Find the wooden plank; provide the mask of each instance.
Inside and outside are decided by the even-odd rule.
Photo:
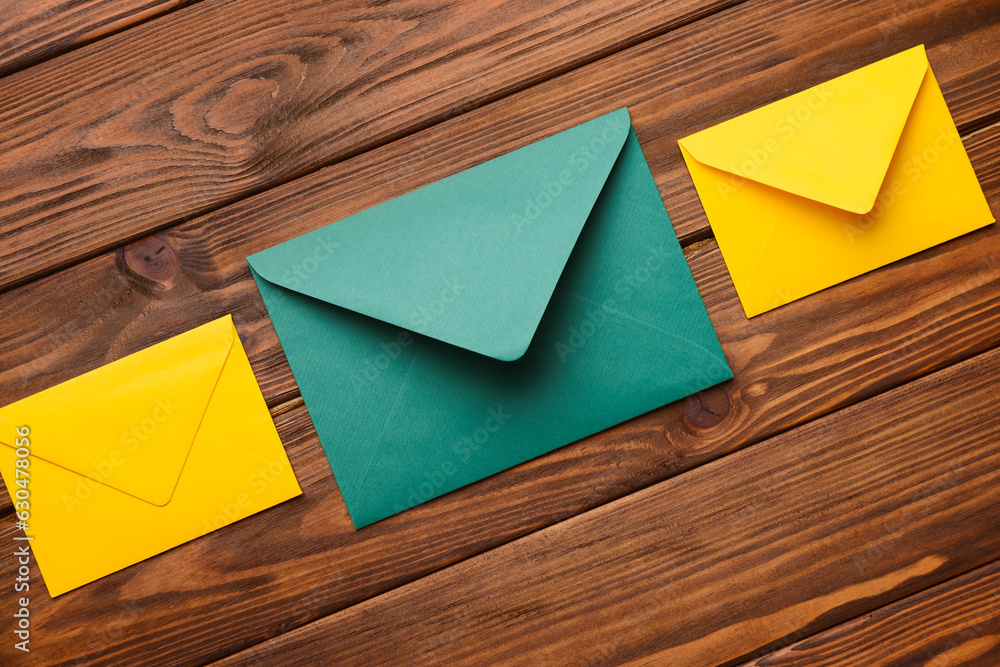
[[[28,67],[183,5],[192,0],[30,0],[0,0],[0,77]]]
[[[357,26],[330,9],[321,21],[293,3],[282,16],[309,19],[316,65],[297,74],[298,55],[277,61],[265,54],[291,43],[281,37],[293,24],[243,26],[242,12],[202,4],[127,33],[128,39],[142,39],[149,56],[136,59],[125,34],[102,42],[102,50],[75,60],[72,66],[39,72],[0,115],[0,146],[20,137],[32,139],[31,151],[8,151],[10,168],[0,171],[10,196],[0,199],[0,288],[24,281],[191,216],[502,96],[616,48],[628,34],[644,38],[727,3],[618,4],[612,17],[600,17],[589,4],[572,3],[561,11],[515,5],[528,0],[464,4],[450,13],[435,0],[413,0],[413,4],[374,10],[369,22]],[[486,120],[494,129],[461,146],[464,159],[443,163],[445,173],[482,160],[528,140],[623,105],[635,106],[643,146],[659,155],[652,165],[662,187],[689,191],[672,206],[684,235],[700,224],[700,213],[674,143],[685,134],[920,42],[932,46],[932,58],[963,131],[984,119],[1000,85],[1000,74],[983,55],[1000,37],[1000,8],[987,0],[897,4],[889,0],[830,3],[777,1],[742,5],[662,36],[538,86],[464,124],[447,125],[452,143],[463,138],[461,131]],[[432,47],[452,50],[453,43],[474,40],[463,33],[497,21],[507,32],[492,32],[450,58],[421,57],[416,64],[397,54],[422,49],[445,17],[464,27]],[[176,35],[196,19],[203,24],[232,23],[233,37],[222,46],[213,34],[178,41]],[[332,42],[349,29],[371,37],[353,42],[328,78],[314,72],[339,52]],[[402,30],[408,16],[418,26],[399,34],[382,56],[361,59],[376,42]],[[91,91],[71,99],[48,93],[42,106],[36,98],[56,85]],[[242,68],[258,67],[248,79],[223,56],[231,48],[244,54]],[[116,99],[113,108],[103,109],[91,96]],[[207,127],[209,115],[230,134]],[[371,112],[375,94],[380,115]],[[409,159],[400,151],[395,164]]]
[[[680,0],[668,3],[555,0],[546,4],[525,0],[408,0],[401,2],[286,0],[277,14],[269,0],[217,0],[193,5],[20,74],[0,81],[0,148],[4,155],[0,214],[0,290],[163,227],[220,206],[390,140],[737,3],[743,0]]]
[[[29,577],[32,625],[32,655],[38,664],[97,664],[188,665],[198,661],[197,656],[215,654],[220,648],[247,646],[245,634],[261,635],[252,623],[265,621],[272,635],[284,627],[288,619],[270,609],[271,599],[258,598],[260,587],[269,587],[283,578],[277,567],[291,574],[301,569],[316,577],[327,577],[335,570],[320,572],[309,566],[310,537],[283,545],[276,539],[281,527],[308,523],[307,517],[322,508],[325,522],[330,520],[346,534],[350,521],[342,501],[329,502],[331,495],[340,497],[319,443],[303,407],[278,416],[275,422],[304,495],[245,519],[92,584],[52,600],[43,589],[43,578],[32,558]],[[24,664],[24,654],[14,651],[12,642],[0,642],[0,664]],[[0,572],[13,577],[18,568],[11,548],[0,553]],[[286,609],[305,613],[316,600],[307,594],[295,600],[286,600]],[[15,544],[12,518],[0,523],[0,542]],[[239,607],[226,607],[216,593],[229,590]],[[0,619],[0,630],[10,635],[16,626],[9,618]],[[174,619],[171,623],[157,627],[158,609]],[[132,593],[123,594],[122,582],[131,581]],[[226,521],[226,508],[219,507],[219,523]],[[141,632],[147,636],[138,642],[132,632]],[[127,528],[109,525],[110,530]],[[81,605],[91,605],[89,612]]]
[[[32,604],[46,624],[45,655],[53,660],[182,664],[218,658],[598,506],[716,458],[725,453],[1000,343],[1000,233],[995,225],[893,266],[747,323],[713,241],[705,242],[688,256],[737,378],[719,389],[651,413],[359,531],[354,530],[301,402],[278,406],[278,426],[306,493],[300,500],[249,519],[52,601],[42,594]],[[158,304],[123,316],[116,353],[142,329],[179,326],[186,317],[209,319],[231,308],[258,368],[263,337],[272,336],[244,268],[231,274],[213,262],[216,250],[192,245],[180,253],[192,260],[176,273],[173,290],[149,283],[142,299]],[[995,128],[968,142],[992,202],[1000,202],[1000,130]],[[233,234],[213,227],[189,238],[212,239],[224,253]],[[229,222],[234,232],[253,218],[249,209]],[[192,287],[214,285],[210,300]],[[14,566],[0,550],[0,573]],[[113,319],[115,310],[107,307],[100,317]],[[131,295],[120,300],[128,313]],[[877,396],[866,407],[883,405]]]
[[[995,409],[995,379],[1000,373],[1000,351],[992,351],[784,434],[766,442],[424,578],[219,662],[226,667],[281,661],[285,664],[650,664],[683,665],[726,664],[766,650],[771,643],[829,627],[1000,557],[1000,416]]]
[[[301,407],[279,418],[298,474],[311,480],[306,497],[291,514],[266,513],[53,602],[43,599],[37,608],[46,619],[47,655],[149,663],[154,652],[163,665],[212,658],[240,648],[647,485],[801,421],[997,344],[997,241],[991,228],[830,292],[790,306],[747,327],[714,244],[703,244],[689,258],[739,378],[719,393],[672,406],[355,534]],[[392,147],[280,189],[0,297],[1,357],[19,362],[3,371],[3,393],[27,395],[65,374],[71,376],[232,309],[272,405],[295,398],[294,386],[241,259],[246,253],[377,200],[396,188],[407,191],[440,161],[469,159],[448,131],[479,136],[479,125],[503,118],[491,107],[399,144],[423,150],[425,137],[440,137],[446,147],[404,159]],[[996,210],[1000,180],[997,135],[987,132],[970,142],[974,160]],[[968,42],[958,37],[931,54],[968,51]],[[533,99],[530,91],[511,98],[507,111]],[[285,420],[293,420],[303,432],[290,432]],[[906,299],[887,309],[901,292]],[[397,156],[387,169],[385,157]]]
[[[821,667],[865,665],[926,665],[932,667],[958,665],[1000,665],[1000,564],[993,563],[923,592],[877,610],[748,663],[743,667]]]
[[[787,92],[788,67],[783,63],[751,75],[761,67],[732,54],[702,58],[711,71],[722,70],[722,75],[698,78],[691,75],[689,63],[704,42],[682,29],[675,38],[642,45],[615,58],[570,74],[363,155],[97,258],[77,267],[0,296],[0,403],[16,400],[227,312],[235,312],[248,339],[251,357],[271,406],[294,398],[298,392],[246,270],[244,256],[363,209],[625,103],[630,104],[637,131],[679,233],[686,242],[708,233],[708,226],[674,140],[752,105],[752,92],[775,98]],[[1000,39],[1000,22],[972,21],[957,24],[969,32],[944,39],[929,51],[948,98],[959,98],[955,114],[963,126],[977,126],[998,110],[990,98],[973,102],[968,90],[1000,86],[1000,72],[990,64],[982,42]],[[829,30],[842,25],[862,63],[904,45],[883,40],[888,28],[864,13],[879,3],[868,3],[854,16],[786,0],[787,7],[804,5],[798,20]],[[721,16],[701,22],[711,43],[740,44],[750,7],[727,13],[728,28]],[[791,54],[803,50],[800,23],[777,12],[775,22],[770,15],[751,18],[781,33],[769,45]],[[830,52],[809,50],[797,55],[796,62],[811,84],[830,76]],[[736,86],[746,98],[740,108],[706,108],[713,96],[726,96],[742,77],[756,78],[755,87]],[[607,71],[620,73],[630,67],[627,80],[649,79],[649,86],[623,85],[606,95],[600,77]],[[923,16],[911,17],[905,13],[888,15],[906,29],[918,30]],[[856,63],[843,61],[838,67],[849,70]]]

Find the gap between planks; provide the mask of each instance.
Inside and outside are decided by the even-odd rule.
[[[1000,561],[999,557],[988,562],[965,569],[937,582],[930,582],[904,597],[874,608],[864,610],[829,627],[796,637],[794,642],[783,643],[766,652],[748,659],[744,657],[722,663],[716,667],[752,667],[759,660],[790,646],[804,642],[813,637],[826,633],[882,608],[903,603],[972,573],[987,568]],[[905,381],[889,385],[878,393],[846,403],[815,419],[830,418],[844,410],[863,402],[871,400],[911,383],[944,372],[959,364],[969,363],[974,359],[993,352],[1000,343],[970,357],[958,359],[933,371],[915,376]],[[654,484],[664,484],[691,474],[703,466],[766,444],[770,439],[796,432],[816,419],[812,420],[780,430],[756,440],[751,440],[740,449],[711,458],[690,469]],[[590,508],[562,521],[544,526],[530,533],[485,549],[457,562],[479,557],[528,538],[542,530],[546,530],[566,521],[587,515],[611,503],[619,502],[633,494],[627,494]],[[321,620],[404,588],[422,579],[447,569],[456,563],[452,564],[427,573],[417,578],[319,617],[305,624],[291,628],[287,632],[303,630]],[[298,397],[271,408],[272,417],[284,414],[305,406],[302,397]],[[278,635],[270,639],[234,652],[217,659],[210,664],[220,663],[282,636]],[[699,249],[712,243],[712,239],[692,244]]]
[[[972,363],[974,359],[992,353],[1000,344],[1000,339],[992,345],[969,357],[956,357],[946,364],[926,372],[921,372],[903,381],[889,383],[877,393],[844,402],[832,411],[803,423],[791,425],[760,438],[748,440],[746,445],[737,450],[713,457],[686,471],[657,483],[666,483],[692,473],[707,464],[765,444],[773,438],[785,436],[802,428],[816,419],[829,418],[860,403],[876,399],[907,384],[945,372],[960,364]],[[929,583],[903,598],[857,614],[827,628],[821,628],[797,638],[796,643],[840,626],[875,610],[910,598],[990,565],[998,559],[966,569],[936,583]],[[453,563],[410,581],[354,603],[343,608],[287,631],[304,629],[320,620],[343,612],[356,606],[399,590],[415,582],[451,567]],[[714,245],[714,238],[709,229],[708,238],[690,242],[684,249],[686,257]],[[510,541],[498,544],[468,557],[464,560],[492,552],[509,544],[529,538],[540,530],[545,530],[569,519],[546,526]],[[304,405],[300,396],[282,403],[274,408],[274,415],[283,414]],[[1000,127],[1000,122],[961,135],[963,145],[976,136]],[[624,500],[629,494],[590,508],[570,518],[577,519],[611,503]],[[219,662],[253,649],[255,645],[234,652],[215,661]],[[748,658],[743,657],[723,664],[728,667],[742,664]],[[755,656],[750,660],[757,660],[773,651]]]
[[[864,612],[860,612],[856,615],[826,629],[798,637],[794,641],[780,642],[767,652],[752,658],[745,662],[738,661],[730,664],[734,667],[756,667],[769,664],[768,660],[790,651],[794,651],[796,646],[804,645],[811,640],[845,629],[867,615],[891,608],[904,608],[917,602],[922,598],[940,595],[940,592],[964,578],[968,578],[972,581],[971,575],[979,573],[977,580],[983,576],[990,576],[988,571],[1000,563],[1000,556],[977,567],[971,567],[945,579],[935,584],[928,583],[911,594],[897,600]],[[941,665],[948,664],[953,664],[948,662]]]
[[[730,0],[667,25],[659,27],[631,40],[623,40],[614,46],[585,56],[533,78],[528,78],[506,88],[484,96],[479,101],[463,104],[438,114],[434,118],[388,135],[359,149],[346,151],[335,159],[318,161],[306,169],[263,186],[248,188],[237,197],[222,200],[198,212],[197,217],[209,215],[245,199],[250,198],[308,176],[327,167],[353,159],[364,153],[381,148],[412,135],[426,130],[442,122],[463,116],[475,110],[565,75],[572,71],[606,59],[650,41],[684,28],[697,22],[728,11],[753,0]],[[65,262],[53,265],[45,270],[14,281],[0,289],[1,294],[77,265],[100,255],[184,223],[188,218],[176,218],[159,225],[154,225],[137,233],[121,237],[116,244],[101,245],[91,251],[82,253]],[[116,32],[116,34],[190,7],[204,0],[191,0],[191,2]]]
[[[994,557],[974,564],[974,565],[962,568],[955,573],[949,573],[945,578],[938,580],[932,585],[927,585],[921,586],[919,590],[908,591],[906,595],[868,609],[865,611],[843,619],[839,620],[835,623],[824,626],[820,623],[809,628],[809,635],[803,634],[796,637],[795,643],[810,636],[824,632],[843,624],[849,622],[851,618],[855,618],[891,604],[896,604],[925,590],[939,586],[944,585],[949,581],[987,566],[998,559]],[[957,373],[974,375],[973,367],[977,366],[978,360],[987,359],[984,363],[988,366],[990,364],[996,365],[996,350],[990,350],[965,360],[959,364],[955,364],[948,367],[942,368],[925,377],[921,380],[926,384],[934,381],[936,376],[939,380],[939,386],[935,389],[928,389],[933,401],[941,401],[945,393],[943,387],[947,386],[947,380],[949,376]],[[234,664],[240,664],[239,660],[241,656],[249,659],[253,659],[255,650],[260,646],[274,641],[281,638],[284,635],[278,635],[277,637],[233,653],[217,661],[221,664],[229,665]],[[771,644],[766,644],[759,649],[748,654],[739,655],[719,663],[727,667],[741,664],[747,660],[755,660],[772,651],[767,649]],[[385,598],[386,595],[406,595],[402,591],[405,589],[415,590],[412,587],[419,584],[422,580],[427,578],[428,575],[409,582],[401,586],[371,598],[367,602],[381,598],[388,599],[396,599],[394,598]],[[326,615],[293,629],[300,636],[317,623],[329,618],[346,612],[357,605],[351,605],[331,614]],[[663,484],[669,484],[675,486],[682,484],[684,478],[693,475],[699,475],[704,474],[700,467],[676,476],[670,480],[663,481]],[[904,396],[897,395],[892,397],[891,401],[895,407],[899,407],[905,415],[906,409],[911,409],[916,407],[910,404],[911,399]],[[753,446],[741,449],[740,456],[747,457],[754,457],[755,451],[773,444],[773,440],[770,438],[766,441]],[[775,439],[779,438],[786,440],[794,437],[794,433],[801,429],[814,428],[813,423],[801,425],[792,430],[791,434],[787,433],[774,436]],[[539,531],[535,532],[512,541],[502,546],[506,549],[509,550],[511,544],[536,539]],[[592,514],[592,511],[587,511],[572,517],[572,522],[586,521],[587,515]],[[834,421],[838,419],[838,415],[843,410],[837,410],[826,415],[821,419]],[[879,401],[879,397],[885,394],[879,394],[866,399],[866,402],[871,402],[876,406]],[[652,660],[656,658],[656,653],[637,659],[638,661]],[[477,559],[485,554],[493,552],[498,549],[494,548],[482,552],[474,557]],[[630,495],[615,500],[615,503],[629,502]],[[607,506],[612,503],[606,503],[603,510],[605,519],[610,516]],[[323,638],[323,626],[315,626],[320,628],[318,637],[312,639]],[[547,526],[544,530],[547,531],[554,529],[555,523],[551,526]],[[443,568],[434,574],[438,575],[450,568]],[[578,525],[574,525],[570,530],[580,530]],[[871,442],[870,447],[875,450],[875,444]],[[653,489],[645,489],[644,492],[649,493]],[[401,626],[401,630],[405,632],[406,630],[405,626]],[[680,644],[679,647],[687,646],[687,644]],[[906,418],[913,419],[912,414]],[[963,366],[966,368],[955,368],[959,366]],[[294,647],[300,644],[293,644],[293,653]],[[898,511],[898,507],[891,511]],[[373,613],[370,609],[367,614]],[[861,597],[872,597],[870,595]],[[987,358],[992,356],[992,360]],[[843,418],[849,420],[850,417]],[[416,628],[412,631],[418,631]],[[775,641],[781,641],[781,638]],[[728,628],[732,626],[724,626]],[[537,576],[544,576],[540,574]],[[671,649],[664,649],[668,651]]]
[[[996,172],[995,169],[991,169],[989,173],[990,178],[987,182],[988,185],[993,186],[990,190],[991,192],[995,192],[995,188],[996,180],[995,176]],[[994,142],[984,141],[980,140],[977,145],[973,147],[977,154],[984,154],[980,151],[978,149],[984,146],[992,146]],[[991,161],[984,160],[984,164],[989,164],[991,167],[995,165],[995,162]],[[992,153],[985,153],[988,157],[991,155],[996,155],[995,151]],[[894,272],[890,269],[887,273],[891,274]],[[823,301],[823,297],[819,297],[819,301],[821,302]],[[711,249],[711,251],[714,255],[714,249]],[[305,419],[305,415],[302,415],[302,418]],[[998,133],[997,137],[1000,137],[1000,133]],[[956,243],[961,243],[961,241],[957,241]],[[980,349],[978,345],[976,349]],[[419,510],[415,511],[419,514]],[[308,621],[303,624],[304,625],[308,623]],[[438,569],[444,569],[443,567]],[[873,395],[874,397],[877,393]],[[464,560],[463,558],[459,560]],[[376,597],[375,595],[371,597]]]
[[[56,47],[49,51],[44,51],[36,56],[14,61],[14,65],[10,67],[0,67],[0,80],[54,59],[66,56],[77,50],[156,20],[162,19],[173,13],[205,0],[180,0],[178,4],[160,9],[151,4],[148,9],[137,12],[129,23],[130,15],[109,18],[128,21],[118,26],[104,29],[98,24],[86,26],[91,32],[91,36],[82,38],[63,47]]]
[[[284,402],[272,409],[273,414],[283,414],[295,409],[301,404],[301,397],[297,397]],[[712,245],[707,241],[703,243],[696,243],[688,246],[688,252],[693,253],[704,247]],[[982,128],[963,138],[967,138],[976,135],[984,131],[989,128]],[[710,240],[710,232],[705,237]],[[995,127],[995,124],[988,127]]]

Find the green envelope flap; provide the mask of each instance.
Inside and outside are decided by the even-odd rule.
[[[621,151],[631,127],[627,109],[622,108],[248,257],[248,262],[259,277],[278,286],[501,361],[514,361],[525,354],[583,227]]]
[[[273,284],[251,269],[353,522],[359,528],[733,377],[634,132],[630,132],[565,266],[529,348],[519,361],[503,361],[441,342]]]

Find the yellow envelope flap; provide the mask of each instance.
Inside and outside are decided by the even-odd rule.
[[[13,447],[16,441],[15,428],[30,427],[30,457],[41,459],[160,507],[169,502],[234,341],[235,330],[231,317],[227,315],[0,409],[0,443]]]
[[[858,214],[866,213],[872,209],[921,84],[929,68],[925,48],[921,45],[682,139],[679,143],[696,160],[706,165],[803,197]]]

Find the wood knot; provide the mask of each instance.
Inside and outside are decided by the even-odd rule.
[[[687,398],[685,409],[685,418],[690,425],[697,429],[706,429],[711,428],[719,424],[728,416],[731,409],[731,401],[728,393],[723,387],[715,386],[692,395]]]
[[[126,266],[134,273],[169,288],[173,286],[174,279],[180,270],[180,261],[176,252],[171,246],[158,236],[153,236],[126,246],[124,250],[124,258]]]
[[[264,79],[243,79],[233,84],[221,99],[214,104],[205,115],[205,120],[209,127],[230,134],[242,134],[252,127],[271,109],[279,90],[279,85],[276,81]]]

